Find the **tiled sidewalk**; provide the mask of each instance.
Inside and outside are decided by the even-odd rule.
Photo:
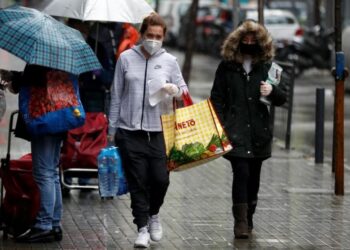
[[[317,165],[313,164],[313,159],[305,158],[301,153],[293,151],[287,152],[275,144],[274,151],[274,157],[265,162],[263,168],[259,202],[254,221],[255,227],[252,236],[247,240],[233,240],[233,220],[231,212],[231,187],[232,175],[228,161],[220,159],[199,167],[185,171],[171,174],[171,184],[161,214],[165,235],[163,240],[159,243],[152,243],[150,249],[350,249],[350,197],[346,193],[344,197],[338,197],[333,194],[334,178],[332,174],[330,164]],[[0,249],[132,249],[136,234],[136,229],[132,222],[132,218],[129,206],[130,202],[128,195],[112,200],[101,200],[97,191],[85,192],[73,190],[69,197],[64,199],[64,216],[63,221],[64,237],[62,242],[45,244],[15,244],[12,239],[0,242]],[[348,180],[349,175],[347,171],[344,180]],[[349,190],[349,184],[344,186]]]

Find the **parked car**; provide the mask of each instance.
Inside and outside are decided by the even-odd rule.
[[[309,15],[307,14],[312,12],[308,9],[313,7],[313,3],[310,3],[310,1],[300,0],[287,1],[283,0],[275,0],[271,1],[265,1],[269,9],[274,9],[287,10],[293,13],[298,20],[302,25],[307,25],[308,16]],[[322,12],[322,7],[321,10]]]
[[[291,43],[295,38],[303,36],[303,30],[298,21],[296,17],[291,12],[286,10],[270,9],[264,9],[264,24],[276,42],[283,41],[287,43]],[[258,20],[258,11],[246,11],[246,18],[249,19]]]

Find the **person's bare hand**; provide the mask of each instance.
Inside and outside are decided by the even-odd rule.
[[[110,142],[114,142],[114,135],[107,135],[107,141]]]
[[[9,71],[5,70],[0,70],[0,79],[1,81],[10,82],[12,79],[13,73]]]
[[[10,83],[6,81],[1,79],[0,77],[0,88],[2,89],[6,89],[9,84]]]
[[[262,96],[266,96],[270,95],[270,94],[272,91],[272,85],[267,83],[263,81],[261,81],[260,90],[260,92]]]

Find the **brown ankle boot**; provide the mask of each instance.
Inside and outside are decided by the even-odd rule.
[[[234,225],[234,232],[235,238],[241,239],[245,239],[248,238],[248,224],[247,217],[248,205],[245,203],[241,203],[243,204],[235,204],[233,205]]]
[[[257,205],[256,201],[253,202],[248,204],[247,218],[248,222],[248,229],[249,233],[251,233],[253,229],[253,215],[255,212],[256,207]]]

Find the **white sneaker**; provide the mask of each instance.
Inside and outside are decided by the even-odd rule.
[[[161,227],[160,219],[158,215],[152,215],[149,220],[149,228],[150,236],[153,241],[158,241],[162,238],[163,234],[162,225]]]
[[[150,243],[150,235],[148,231],[147,227],[143,227],[139,229],[137,238],[136,239],[134,245],[135,248],[145,248],[149,247]]]

